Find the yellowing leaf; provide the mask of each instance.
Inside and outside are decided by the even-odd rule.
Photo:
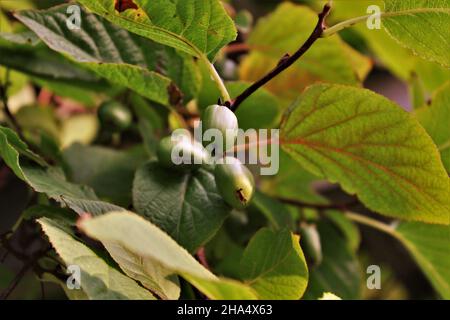
[[[433,142],[416,120],[391,101],[368,90],[345,86],[321,84],[309,87],[291,107],[282,124],[280,137],[283,149],[308,170],[331,181],[340,183],[344,190],[352,194],[357,194],[360,200],[370,209],[389,216],[405,219],[444,224],[450,224],[450,185],[448,176],[440,160],[438,151]]]
[[[126,270],[129,276],[137,277],[124,263],[128,259],[139,259],[145,268],[141,268],[137,280],[142,281],[144,274],[147,281],[152,278],[161,285],[161,279],[171,275],[180,275],[191,283],[211,299],[256,299],[256,295],[250,287],[242,283],[227,279],[221,279],[217,277],[195,260],[191,255],[164,232],[156,226],[137,215],[130,212],[112,212],[95,218],[82,221],[80,227],[90,236],[104,243],[114,259]],[[118,254],[122,254],[122,258],[118,258]],[[167,282],[163,285],[167,288]],[[120,251],[116,251],[119,246]],[[128,252],[128,256],[123,255]]]
[[[139,286],[136,282],[122,274],[122,273],[110,266],[93,251],[85,245],[74,238],[67,230],[68,227],[58,222],[45,218],[38,219],[38,221],[58,254],[67,266],[75,266],[80,268],[80,285],[82,290],[89,299],[96,299],[100,300],[111,299],[136,299],[155,300],[155,298],[150,292]]]

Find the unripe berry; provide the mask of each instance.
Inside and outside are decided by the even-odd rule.
[[[216,164],[214,172],[216,184],[219,192],[227,203],[234,208],[239,209],[243,209],[248,206],[254,194],[255,185],[253,175],[238,159],[231,157],[226,157]]]
[[[190,136],[182,135],[176,136],[167,136],[160,141],[157,153],[158,159],[160,164],[165,167],[178,169],[187,171],[199,168],[201,165],[209,163],[209,157],[203,146],[198,141],[193,141]]]
[[[224,154],[225,151],[233,147],[238,133],[238,121],[236,116],[228,107],[216,105],[211,105],[205,109],[202,118],[202,126],[204,138],[205,138],[205,132],[210,129],[216,129],[221,134],[223,141],[223,145],[220,145],[218,141],[214,141],[215,151],[216,149],[216,154]],[[204,141],[202,143],[206,146],[212,142]]]

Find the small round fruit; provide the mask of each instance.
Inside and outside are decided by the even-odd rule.
[[[234,208],[241,210],[248,206],[254,194],[255,188],[255,182],[252,174],[238,159],[231,157],[226,157],[219,162],[215,166],[214,174],[217,187],[219,192],[227,203]]]
[[[98,110],[98,115],[100,120],[103,125],[110,128],[118,131],[122,131],[126,129],[131,125],[132,121],[132,115],[128,108],[127,108],[120,103],[115,101],[109,101],[102,103]]]
[[[210,129],[216,129],[222,136],[223,141],[223,145],[219,145],[217,141],[215,141],[214,145],[216,149],[216,154],[219,153],[223,154],[223,153],[234,145],[236,138],[238,134],[238,121],[236,116],[229,108],[225,106],[215,105],[211,105],[205,109],[202,118],[202,124],[203,138],[205,138],[205,132]],[[207,141],[202,141],[205,146],[211,143]]]
[[[170,168],[174,168],[182,170],[191,170],[199,168],[201,165],[209,163],[209,158],[207,153],[203,146],[198,141],[193,141],[190,136],[182,135],[176,136],[167,136],[160,141],[157,153],[159,163],[165,167]]]
[[[313,265],[318,266],[322,261],[322,252],[320,236],[315,224],[302,224],[300,227],[300,237],[301,235],[300,242],[301,246],[307,257]]]

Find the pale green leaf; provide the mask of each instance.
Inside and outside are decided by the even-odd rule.
[[[416,111],[416,115],[418,120],[428,133],[436,144],[441,155],[441,159],[448,173],[450,173],[450,82],[449,82],[436,91],[431,101],[431,105],[424,106]]]
[[[371,209],[386,215],[406,219],[445,224],[449,224],[450,200],[450,185],[448,177],[442,164],[436,146],[416,120],[391,101],[368,90],[345,86],[333,85],[315,85],[306,90],[301,97],[294,102],[286,116],[281,128],[281,137],[282,148],[286,151],[306,169],[333,182],[338,182],[349,194],[357,194],[360,200]]]
[[[232,209],[222,200],[216,188],[214,177],[212,173],[204,169],[183,173],[175,170],[171,171],[163,168],[156,162],[150,162],[139,168],[136,173],[133,185],[133,205],[137,212],[164,230],[183,247],[192,252],[212,238]]]
[[[38,221],[56,251],[67,266],[74,265],[79,266],[81,271],[81,276],[80,283],[82,290],[89,299],[99,300],[124,299],[154,300],[155,298],[150,292],[140,287],[137,283],[109,265],[84,244],[73,238],[70,234],[66,232],[66,227],[55,221],[45,218],[38,219]]]
[[[214,0],[134,0],[139,9],[129,9],[120,13],[115,8],[115,0],[100,0],[96,1],[86,0],[80,0],[79,2],[95,13],[104,17],[115,24],[135,33],[152,40],[177,49],[198,57],[205,55],[212,61],[222,47],[236,38],[236,31],[233,21],[226,13],[220,1]]]
[[[308,271],[305,259],[299,243],[299,237],[293,234],[286,229],[278,231],[272,231],[268,229],[260,229],[250,241],[244,252],[240,265],[241,271],[241,275],[245,282],[254,289],[260,299],[284,299],[297,300],[301,298],[306,288],[308,281]]]
[[[173,271],[166,268],[157,261],[143,258],[120,244],[112,241],[104,241],[103,243],[106,249],[124,272],[126,274],[130,277],[138,281],[145,287],[149,289],[163,299],[168,299],[175,300],[179,298],[180,294],[180,288],[178,278],[173,272]]]
[[[128,252],[132,255],[133,259],[140,258],[144,266],[157,266],[160,275],[178,274],[190,282],[211,299],[255,299],[256,297],[252,289],[236,281],[218,278],[198,262],[183,248],[158,227],[135,214],[128,212],[113,212],[99,217],[82,221],[79,226],[90,236],[106,244],[112,244],[121,247],[121,253]],[[140,268],[138,272],[144,272],[147,279],[155,277],[159,274],[147,272],[145,268]],[[114,247],[109,246],[111,255],[115,258]],[[142,280],[142,273],[138,276]],[[155,280],[162,281],[160,277]],[[118,263],[123,260],[119,258]]]
[[[428,60],[437,62],[447,67],[450,67],[450,2],[446,0],[429,1],[425,0],[418,1],[414,0],[385,0],[385,10],[386,14],[383,18],[383,25],[390,35],[395,39],[421,57]]]

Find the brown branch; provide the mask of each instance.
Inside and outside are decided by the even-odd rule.
[[[240,104],[256,91],[293,64],[313,45],[315,41],[319,39],[326,28],[325,20],[330,11],[331,7],[328,2],[323,8],[322,12],[318,16],[318,21],[313,31],[309,37],[305,42],[295,53],[291,55],[287,55],[283,56],[276,67],[266,75],[262,78],[254,83],[231,102],[232,103],[228,102],[228,106],[233,112],[236,111]]]
[[[14,290],[27,273],[28,271],[32,269],[37,262],[49,249],[44,249],[46,250],[41,250],[32,256],[32,258],[27,261],[22,267],[12,281],[8,286],[0,295],[0,300],[6,300],[9,296]]]
[[[245,43],[233,43],[231,44],[230,44],[222,50],[226,54],[228,54],[240,52],[246,52],[250,50],[251,48],[249,44]]]

